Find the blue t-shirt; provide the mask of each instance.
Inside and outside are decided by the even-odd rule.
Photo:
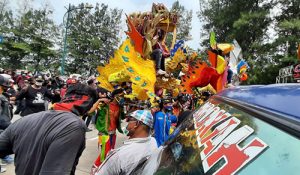
[[[177,121],[177,117],[169,113],[166,114],[160,111],[159,111],[155,113],[154,118],[154,126],[155,136],[154,136],[157,142],[158,147],[163,144],[166,140],[168,140],[171,124],[172,123],[176,123]]]

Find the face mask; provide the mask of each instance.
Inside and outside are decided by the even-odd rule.
[[[127,130],[128,122],[126,126],[122,128],[123,134],[127,136],[129,132],[128,128]]]
[[[123,106],[125,102],[124,98],[120,97],[119,98],[117,97],[116,99],[119,105],[122,106]]]
[[[124,135],[128,136],[129,132],[130,132],[127,128],[129,124],[131,122],[135,122],[137,121],[130,121],[130,122],[126,122],[128,123],[123,127],[122,126],[122,131]]]
[[[172,106],[167,106],[166,105],[165,110],[170,112],[171,110],[172,112],[173,108]]]
[[[42,83],[40,82],[35,82],[35,84],[37,87],[41,87],[42,85]]]

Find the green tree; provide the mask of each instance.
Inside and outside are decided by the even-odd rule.
[[[5,13],[7,10],[9,4],[9,0],[1,0],[0,3],[0,13],[1,15]]]
[[[276,2],[278,7],[280,7],[280,15],[276,16],[275,19],[276,23],[275,28],[277,35],[278,36],[274,42],[272,43],[274,48],[276,49],[274,52],[274,57],[276,61],[280,66],[280,67],[284,67],[293,64],[297,61],[296,54],[297,56],[297,47],[300,42],[300,1],[298,0],[292,0],[288,1],[282,0],[277,0]]]
[[[58,34],[58,29],[53,20],[48,17],[53,13],[46,5],[43,9],[36,10],[30,11],[26,14],[29,21],[29,26],[23,31],[28,34],[27,37],[28,43],[31,51],[32,59],[26,63],[31,63],[34,69],[38,71],[42,69],[49,68],[50,64],[53,60],[53,58],[57,58],[57,53],[55,49],[54,50],[55,39]]]
[[[1,64],[3,67],[10,68],[21,68],[22,64],[21,60],[30,52],[30,49],[28,45],[24,40],[22,36],[24,36],[24,33],[22,33],[22,28],[18,28],[16,20],[13,18],[13,14],[11,11],[7,11],[0,15],[1,20],[0,24],[1,24],[0,30],[3,35],[4,39],[4,41],[1,45],[1,50],[0,54],[1,60]]]
[[[190,11],[186,10],[184,6],[179,3],[179,1],[175,1],[172,6],[171,11],[172,12],[176,12],[178,15],[179,19],[177,27],[177,38],[178,40],[182,40],[187,41],[193,39],[191,38],[191,34],[192,24],[191,26],[192,19],[192,15],[193,11],[191,9]]]
[[[122,11],[117,9],[109,9],[107,5],[97,3],[94,10],[89,10],[84,8],[74,11],[69,30],[68,39],[68,48],[69,52],[66,69],[69,72],[73,73],[92,74],[96,72],[96,67],[101,64],[101,60],[108,61],[109,57],[113,55],[114,51],[118,46],[120,35],[119,37],[120,31],[121,17]],[[82,3],[81,6],[85,6]]]
[[[182,40],[187,41],[193,39],[191,38],[191,34],[192,24],[191,26],[192,19],[192,15],[193,11],[192,10],[188,11],[184,6],[180,4],[178,0],[172,4],[172,6],[169,12],[177,13],[179,19],[176,27],[177,33],[176,40]],[[173,33],[168,33],[166,40],[167,45],[170,47],[171,47],[173,35]]]
[[[208,37],[211,30],[215,31],[217,35],[217,42],[230,42],[234,39],[236,39],[243,49],[243,55],[245,60],[249,63],[251,68],[249,74],[250,80],[247,82],[252,84],[261,83],[274,83],[276,78],[272,76],[259,76],[265,71],[266,73],[270,65],[272,65],[272,58],[270,55],[270,45],[265,41],[268,40],[267,30],[270,25],[271,21],[269,16],[273,3],[268,1],[260,0],[250,0],[246,1],[232,0],[212,0],[208,2],[199,1],[201,9],[199,13],[199,18],[204,24],[201,35],[208,39],[202,41],[201,45],[205,47],[209,46]]]
[[[15,19],[12,12],[7,10],[0,13],[1,25],[1,32],[5,34],[5,39],[2,45],[2,50],[0,54],[2,66],[9,68],[15,69],[20,68],[30,67],[34,70],[40,70],[48,67],[49,63],[52,62],[51,58],[55,58],[57,54],[55,50],[53,49],[55,41],[54,41],[58,31],[56,26],[50,16],[52,13],[52,11],[48,9],[47,5],[41,9],[35,10],[31,9],[30,4],[31,0],[24,0],[19,4],[20,8],[18,11],[18,15]],[[0,4],[0,10],[1,8],[3,4]]]

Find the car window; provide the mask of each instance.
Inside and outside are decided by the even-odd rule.
[[[161,149],[161,153],[155,155],[160,155],[148,161],[156,161],[156,164],[150,163],[152,167],[146,165],[145,172],[152,168],[156,169],[155,174],[223,174],[263,174],[298,174],[298,167],[300,160],[300,140],[271,125],[229,105],[221,102],[215,99],[212,99],[192,114],[182,125],[179,132],[175,130],[175,134],[171,138],[165,148]]]

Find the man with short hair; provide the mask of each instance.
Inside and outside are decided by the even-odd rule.
[[[23,100],[21,99],[25,99],[25,107],[21,112],[20,116],[25,116],[31,114],[39,112],[44,111],[46,110],[46,106],[47,102],[45,98],[46,97],[50,98],[48,99],[53,99],[55,95],[50,92],[47,88],[42,86],[42,85],[44,81],[41,76],[37,76],[34,80],[34,84],[29,86],[22,89],[18,95],[17,93],[16,100],[21,101]],[[60,95],[58,94],[57,94],[58,96]]]
[[[10,86],[10,84],[9,79],[8,79],[2,75],[0,75],[0,130],[3,130],[7,128],[10,124],[11,117],[11,113],[9,107],[9,99],[7,99],[7,97],[3,95],[7,90]]]
[[[86,120],[86,126],[88,127],[88,131],[92,131],[93,130],[89,128],[89,125],[91,121],[93,116],[88,114],[84,115],[82,118],[85,122]],[[96,81],[95,77],[92,76],[92,78],[91,76],[87,82],[87,85],[91,87],[92,88],[97,89]]]
[[[161,102],[163,103],[163,108],[159,111],[155,112],[154,117],[154,136],[157,142],[158,147],[164,144],[165,141],[167,141],[170,133],[171,124],[177,122],[177,117],[172,114],[173,107],[173,103],[171,99],[165,99]]]
[[[2,95],[6,92],[10,85],[9,79],[2,75],[0,75],[0,133],[8,127],[11,123],[11,118],[12,114],[10,110],[9,103],[9,98],[8,100],[6,96]],[[0,173],[2,173],[6,171],[6,169],[2,167],[1,166],[1,161],[0,163]]]
[[[18,120],[9,126],[0,136],[0,157],[11,154],[15,154],[15,173],[18,175],[56,175],[75,174],[75,169],[79,159],[85,147],[85,142],[86,124],[79,118],[91,108],[98,97],[96,91],[86,85],[77,83],[68,89],[64,99],[61,102],[54,105],[54,110],[45,111],[32,114]]]
[[[95,161],[91,171],[93,171],[99,167],[105,159],[110,150],[114,149],[115,148],[117,133],[116,135],[116,130],[117,130],[121,133],[122,133],[121,124],[121,120],[124,113],[123,112],[121,107],[123,104],[122,105],[122,100],[124,93],[124,89],[120,88],[122,89],[117,89],[107,96],[110,100],[106,101],[106,105],[97,112],[104,114],[107,119],[105,125],[105,132],[100,134],[99,137],[99,142],[101,145],[101,152]]]
[[[130,114],[127,120],[128,123],[126,127],[125,132],[129,136],[129,140],[125,141],[123,146],[117,149],[112,150],[98,169],[96,175],[104,175],[130,174],[142,161],[147,159],[151,154],[157,148],[155,139],[150,136],[150,131],[153,126],[153,117],[150,111],[146,110],[137,110]]]

